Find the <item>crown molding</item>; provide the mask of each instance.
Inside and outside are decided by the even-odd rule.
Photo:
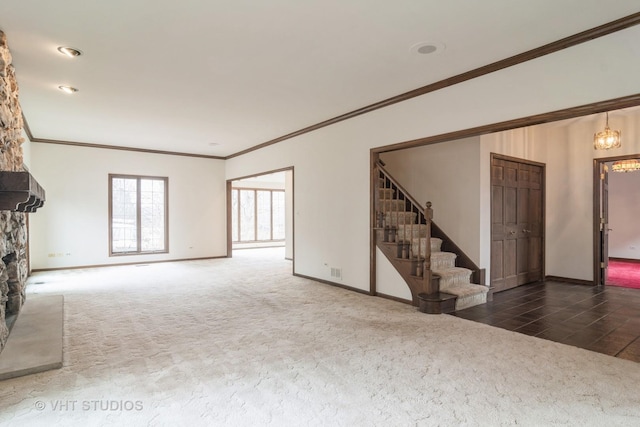
[[[74,146],[88,148],[106,149],[115,150],[136,152],[167,155],[191,157],[212,159],[221,160],[225,160],[225,157],[178,152],[159,150],[148,149],[120,146],[101,144],[86,143],[60,140],[48,139],[34,137],[29,126],[26,118],[23,112],[23,128],[30,142]]]
[[[632,95],[560,110],[511,120],[467,129],[428,137],[411,140],[374,148],[370,150],[375,153],[381,153],[456,140],[458,139],[478,136],[490,133],[499,132],[579,117],[609,111],[626,108],[633,107],[640,105],[640,93]]]
[[[451,77],[375,103],[279,137],[227,156],[226,159],[237,157],[269,146],[319,129],[364,114],[435,91],[495,72],[510,67],[593,40],[640,24],[640,12],[607,23],[587,30],[496,62]]]
[[[504,69],[602,37],[640,24],[640,12],[638,12],[550,43],[510,57],[492,63],[386,99],[301,129],[226,156],[215,156],[178,152],[79,142],[49,139],[34,137],[23,113],[24,129],[31,142],[65,145],[81,147],[117,150],[157,154],[193,157],[221,160],[228,160],[331,125],[398,103],[448,87]],[[576,108],[585,108],[596,105],[603,105],[607,102],[594,104]],[[518,121],[529,122],[529,118],[512,121],[514,124]],[[505,122],[489,126],[505,125],[512,122]],[[394,145],[414,143],[414,140]],[[415,141],[429,140],[427,138]],[[638,96],[634,94],[631,98]],[[545,115],[531,117],[540,117]]]

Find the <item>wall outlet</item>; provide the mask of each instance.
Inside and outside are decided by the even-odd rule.
[[[331,267],[331,277],[336,279],[340,279],[341,281],[342,275],[341,268]]]

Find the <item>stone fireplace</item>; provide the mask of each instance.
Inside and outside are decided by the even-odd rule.
[[[17,212],[15,201],[31,192],[13,191],[12,185],[4,185],[7,183],[0,178],[0,260],[0,330],[0,352],[3,349],[9,334],[10,322],[15,319],[25,300],[25,286],[28,273],[27,253],[27,242],[26,207],[34,205],[36,197],[28,196],[29,203],[22,205],[26,208],[21,212]],[[11,57],[4,33],[0,30],[0,175],[11,177],[15,171],[27,174],[23,162],[22,142],[23,122],[21,109],[18,100],[18,89]],[[15,178],[7,180],[16,182]]]

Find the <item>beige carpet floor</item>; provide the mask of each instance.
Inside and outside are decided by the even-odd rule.
[[[0,424],[13,426],[52,425],[282,426],[399,426],[519,425],[640,426],[640,364],[444,315],[425,315],[410,306],[337,288],[291,276],[291,263],[283,259],[282,248],[253,251],[237,251],[234,259],[226,259],[38,273],[31,277],[28,293],[65,295],[64,368],[0,382]]]

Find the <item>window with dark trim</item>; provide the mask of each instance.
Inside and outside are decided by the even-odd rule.
[[[153,177],[109,174],[109,217],[110,255],[124,255],[168,252],[168,177]]]
[[[267,189],[245,189],[233,188],[232,193],[232,242],[250,242],[283,241],[285,237],[285,190]]]

